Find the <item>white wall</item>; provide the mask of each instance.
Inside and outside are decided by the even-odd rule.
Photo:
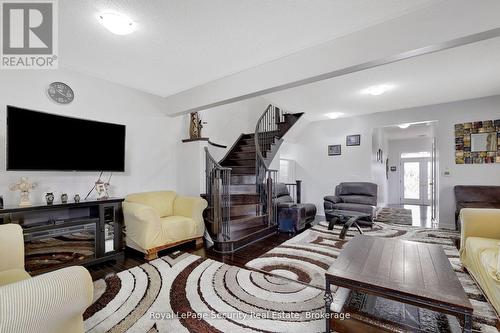
[[[169,118],[162,113],[161,100],[157,97],[68,70],[59,70],[23,70],[2,71],[0,78],[0,148],[0,195],[4,196],[6,204],[18,204],[17,193],[13,193],[8,190],[8,185],[16,181],[22,176],[26,176],[40,185],[33,192],[32,201],[43,202],[45,192],[54,192],[58,201],[60,193],[68,193],[71,199],[76,192],[83,198],[92,186],[98,174],[86,172],[6,172],[5,132],[6,128],[6,104],[62,115],[123,124],[127,125],[126,154],[126,172],[114,174],[112,180],[112,196],[122,196],[132,192],[162,189],[177,189],[177,166],[175,162],[180,138],[180,118]],[[45,92],[48,84],[54,81],[63,81],[70,85],[75,93],[75,100],[71,104],[63,106],[55,104],[48,99]],[[46,133],[45,137],[32,140],[44,140],[48,146],[57,144],[59,140],[76,140],[72,138],[61,138],[55,133]],[[84,136],[77,140],[85,140]]]
[[[454,205],[453,185],[500,185],[500,164],[478,165],[456,165],[454,161],[454,123],[492,119],[500,119],[500,96],[483,98],[374,114],[360,117],[314,122],[305,127],[291,143],[287,143],[281,153],[282,157],[296,160],[297,178],[303,180],[304,202],[314,202],[319,210],[319,214],[323,214],[323,196],[333,193],[335,185],[343,181],[373,181],[371,170],[372,148],[372,130],[375,128],[404,123],[437,120],[436,132],[440,171],[438,185],[440,202],[439,211],[439,221],[441,227],[454,228]],[[345,147],[345,137],[350,134],[361,134],[361,146]],[[332,144],[342,144],[342,156],[327,156],[327,146]],[[443,177],[443,170],[450,171],[451,177]]]
[[[378,185],[378,195],[377,197],[379,206],[385,206],[388,202],[388,181],[386,171],[386,163],[385,163],[389,150],[389,146],[387,138],[383,129],[382,128],[378,128],[373,130],[372,139],[372,155],[371,162],[372,178],[373,182]],[[382,151],[382,162],[377,161],[377,153],[380,148]]]
[[[389,167],[396,166],[396,172],[389,171],[388,190],[389,195],[388,200],[388,204],[400,204],[400,190],[401,164],[401,153],[405,153],[424,152],[424,151],[431,152],[432,148],[432,138],[411,138],[413,139],[395,140],[389,140]]]

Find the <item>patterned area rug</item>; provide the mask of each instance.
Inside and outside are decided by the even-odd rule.
[[[95,282],[94,302],[84,315],[86,332],[128,332],[132,333],[149,332],[319,332],[324,331],[325,323],[321,316],[324,312],[323,290],[253,271],[243,269],[193,255],[180,252],[172,254]]]
[[[384,207],[379,211],[375,220],[376,222],[392,223],[406,225],[412,225],[412,211],[409,209]]]
[[[324,288],[324,276],[325,272],[335,260],[347,242],[359,233],[354,229],[349,230],[345,240],[340,240],[339,236],[342,226],[337,224],[332,231],[327,230],[328,222],[321,222],[282,244],[258,258],[247,263],[247,267],[269,273],[320,288]],[[367,227],[363,228],[365,234],[371,236],[402,239],[442,245],[442,246],[467,294],[474,308],[474,329],[481,332],[497,332],[495,326],[496,316],[492,308],[472,279],[463,269],[460,263],[458,251],[452,239],[459,237],[459,233],[452,231],[431,229],[376,222],[372,228]]]

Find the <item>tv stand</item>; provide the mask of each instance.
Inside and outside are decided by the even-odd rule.
[[[25,268],[32,276],[68,266],[77,265],[88,266],[110,260],[124,260],[123,221],[122,206],[123,198],[112,198],[104,200],[92,200],[75,203],[45,205],[36,205],[28,207],[8,206],[0,210],[0,224],[9,223],[19,224],[23,229],[25,245]]]

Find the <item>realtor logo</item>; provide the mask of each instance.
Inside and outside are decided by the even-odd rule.
[[[1,38],[2,43],[0,68],[5,69],[53,69],[57,68],[58,60],[57,53],[57,4],[56,0],[35,0],[29,1],[9,0],[0,0],[1,10],[2,29]]]

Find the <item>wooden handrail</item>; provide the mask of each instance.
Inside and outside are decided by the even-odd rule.
[[[207,147],[204,147],[204,149],[206,153],[207,158],[215,165],[217,169],[222,170],[232,170],[232,168],[226,167],[221,166],[213,157],[210,153]]]

